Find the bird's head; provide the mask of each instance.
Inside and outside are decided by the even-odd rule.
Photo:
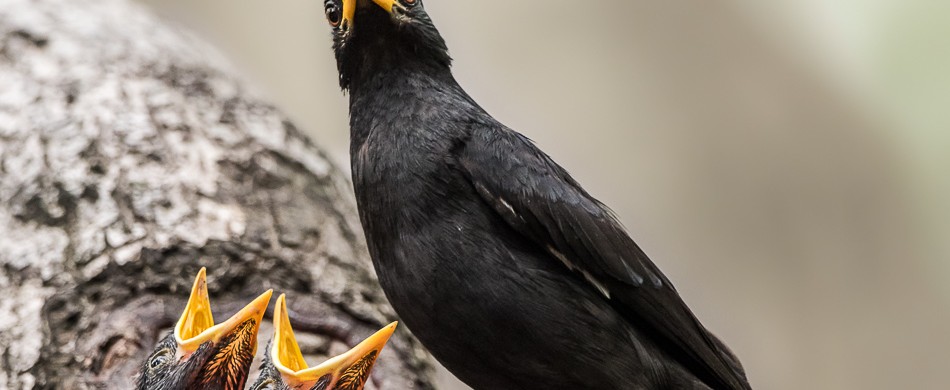
[[[223,323],[215,324],[211,312],[206,279],[206,270],[202,268],[195,280],[188,303],[173,332],[163,339],[145,361],[137,385],[137,389],[162,390],[193,388],[208,388],[227,390],[236,390],[244,388],[250,366],[256,352],[258,330],[272,294],[269,289]]]
[[[422,0],[324,0],[326,18],[332,29],[334,41],[333,47],[337,59],[341,88],[350,90],[353,82],[359,82],[365,75],[378,74],[380,70],[399,68],[406,65],[429,72],[447,71],[451,64],[446,44],[426,12]]]
[[[395,322],[383,328],[348,351],[313,367],[307,365],[290,324],[285,296],[281,295],[278,299],[274,314],[275,333],[263,362],[259,379],[251,386],[251,390],[286,390],[295,389],[328,390],[333,389],[362,390],[379,355],[396,328]]]

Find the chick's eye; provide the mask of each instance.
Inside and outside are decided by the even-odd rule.
[[[159,369],[165,365],[170,361],[171,357],[170,351],[162,350],[157,353],[150,358],[148,362],[148,369],[153,371]]]
[[[326,1],[325,11],[327,19],[330,24],[335,27],[339,25],[341,21],[342,16],[341,11],[338,5],[331,1]]]
[[[276,382],[272,379],[268,378],[268,379],[259,380],[254,386],[251,390],[271,390],[276,388]],[[265,375],[262,372],[261,376]]]

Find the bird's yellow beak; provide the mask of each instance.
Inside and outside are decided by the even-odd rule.
[[[372,1],[381,7],[389,13],[392,13],[394,7],[402,7],[401,3],[400,5],[396,0],[374,0]]]
[[[344,30],[348,30],[351,28],[355,14],[356,7],[359,0],[343,0],[343,20],[341,25]]]
[[[332,358],[317,366],[309,368],[304,359],[291,327],[287,310],[285,297],[283,293],[278,299],[274,314],[275,334],[271,352],[271,358],[287,386],[291,388],[341,388],[359,390],[363,388],[376,360],[397,326],[397,322],[393,322],[363,341],[347,352]]]
[[[366,0],[343,0],[343,28],[348,29],[352,26],[358,4],[359,3]],[[405,7],[396,0],[371,0],[376,4],[391,14],[393,13],[393,9],[396,8],[404,9]],[[414,2],[417,0],[404,0],[410,2]]]
[[[178,359],[186,359],[197,350],[200,345],[206,342],[218,343],[225,338],[229,345],[249,346],[251,351],[240,351],[241,354],[253,357],[256,352],[256,339],[259,328],[273,292],[269,289],[223,323],[215,325],[210,307],[206,278],[206,269],[202,268],[196,277],[189,300],[183,313],[174,330],[174,335],[179,346]],[[229,350],[233,353],[239,353],[235,348],[223,348],[222,351]]]

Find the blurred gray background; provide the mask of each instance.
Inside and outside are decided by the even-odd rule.
[[[491,114],[535,140],[593,193],[616,211],[632,235],[670,277],[699,317],[738,353],[757,389],[946,389],[950,367],[950,31],[950,2],[915,0],[741,0],[709,1],[428,0],[425,5],[450,45],[458,80]],[[275,101],[346,169],[348,134],[346,100],[337,85],[328,29],[319,0],[142,0],[174,23],[196,30],[221,47],[261,90]],[[463,389],[446,374],[445,389]]]

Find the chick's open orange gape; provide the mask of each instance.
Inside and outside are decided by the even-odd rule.
[[[197,389],[239,390],[244,388],[252,360],[256,352],[258,330],[272,294],[271,289],[259,296],[227,320],[215,325],[211,310],[206,278],[206,270],[202,267],[196,278],[186,307],[173,332],[160,342],[144,364],[137,388],[152,390]]]
[[[343,354],[334,357],[314,367],[309,367],[304,359],[291,327],[287,309],[285,296],[281,295],[278,299],[274,314],[275,333],[270,353],[270,358],[287,387],[294,389],[333,390],[362,390],[379,355],[396,328],[397,322],[391,323]]]
[[[197,376],[197,383],[209,386],[219,382],[226,389],[243,389],[251,363],[257,351],[257,336],[259,328],[272,294],[272,290],[268,290],[224,322],[215,325],[211,311],[206,278],[206,269],[202,268],[197,276],[187,305],[175,329],[175,338],[180,347],[178,351],[178,359],[186,359],[204,343],[210,342],[216,347],[212,355]]]
[[[209,341],[217,343],[226,337],[230,340],[243,340],[242,344],[246,344],[249,349],[249,354],[252,358],[256,351],[256,338],[258,330],[272,294],[272,290],[266,291],[226,321],[215,325],[211,310],[206,278],[206,269],[202,268],[196,278],[186,307],[175,328],[175,339],[181,347],[179,351],[179,358],[186,358],[202,344]],[[235,352],[234,348],[228,348],[231,353]]]

